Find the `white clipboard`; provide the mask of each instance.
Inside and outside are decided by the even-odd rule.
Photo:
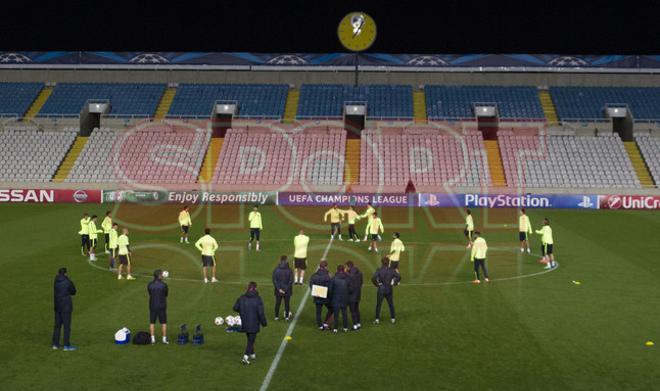
[[[314,285],[312,285],[312,291],[311,295],[314,297],[321,298],[327,298],[328,290],[328,288],[324,286]]]

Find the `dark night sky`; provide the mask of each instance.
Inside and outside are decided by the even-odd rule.
[[[361,10],[373,16],[379,27],[379,37],[370,52],[403,53],[550,53],[591,54],[660,54],[660,1],[629,1],[617,3],[575,0],[535,1],[491,0],[437,0],[431,3],[406,1],[358,1],[350,2],[326,0],[256,2],[252,1],[217,1],[212,3],[191,1],[161,2],[137,0],[128,3],[106,0],[48,1],[41,4],[24,0],[4,2],[0,20],[0,50],[106,50],[129,51],[242,51],[265,52],[329,52],[344,51],[336,38],[336,27],[342,16],[351,11]]]

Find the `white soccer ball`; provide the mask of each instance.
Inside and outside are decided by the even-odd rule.
[[[220,326],[224,324],[224,318],[221,316],[219,316],[214,319],[214,323],[216,326]]]
[[[240,316],[234,316],[234,323],[236,326],[240,326],[242,325],[242,321]]]
[[[168,278],[169,276],[169,272],[165,270],[166,271],[162,271],[162,277],[164,278]]]
[[[230,315],[225,318],[225,320],[226,324],[230,327],[234,326],[235,325],[234,321],[234,317]]]

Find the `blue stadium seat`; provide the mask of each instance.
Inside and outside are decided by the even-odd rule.
[[[536,87],[524,86],[436,86],[426,85],[425,92],[428,119],[461,119],[474,118],[473,103],[497,103],[499,117],[507,119],[543,119],[544,115]]]
[[[91,100],[109,100],[111,108],[110,115],[120,116],[128,116],[149,117],[154,115],[166,87],[165,84],[110,83],[109,83],[59,83],[40,111],[38,116],[51,116],[55,115],[70,116],[78,116],[86,101]]]
[[[0,116],[12,116],[23,117],[43,87],[43,83],[0,83]]]
[[[338,85],[304,84],[300,90],[300,98],[297,115],[297,119],[330,117],[339,118],[343,113],[343,104],[348,101],[362,101],[367,102],[367,117],[372,118],[410,119],[413,115],[412,87],[401,85],[365,85],[356,87],[349,85]]]
[[[275,118],[283,118],[288,90],[288,85],[256,84],[181,84],[178,88],[172,104],[168,113],[167,117],[209,117],[213,109],[213,104],[217,101],[236,101],[238,105],[238,117]]]
[[[627,104],[635,120],[660,120],[660,88],[648,87],[550,87],[550,93],[558,115],[561,120],[583,120],[604,119],[604,109],[607,104]]]

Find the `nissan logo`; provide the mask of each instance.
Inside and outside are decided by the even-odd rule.
[[[74,201],[78,203],[81,203],[86,201],[88,197],[88,195],[85,191],[81,190],[78,190],[74,192],[73,197]]]

